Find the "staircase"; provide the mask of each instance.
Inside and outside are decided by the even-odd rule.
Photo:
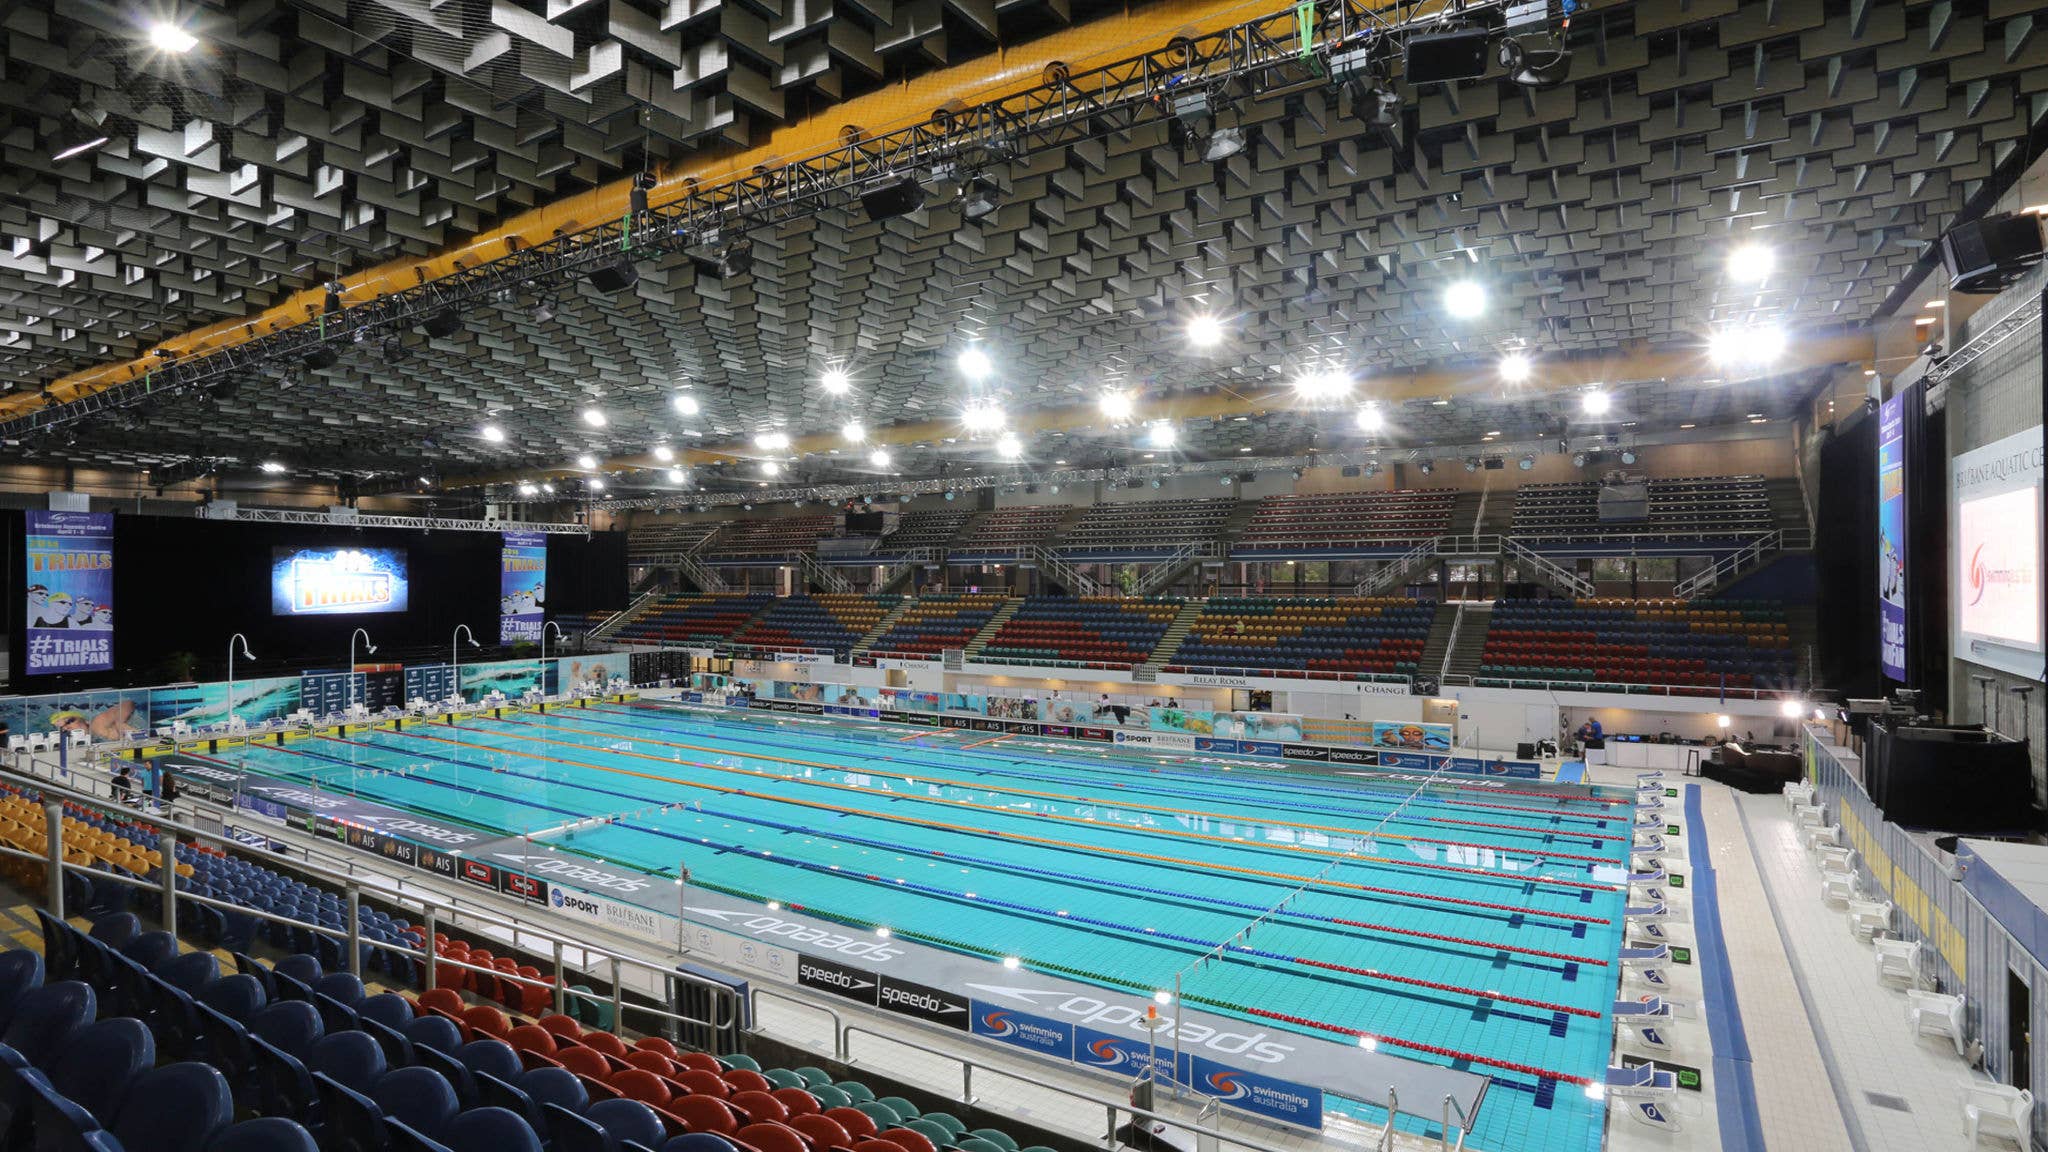
[[[933,547],[911,549],[899,559],[886,567],[873,592],[885,594],[898,591],[905,585],[914,581],[925,565],[937,563],[943,558],[940,549]]]
[[[1220,561],[1224,553],[1222,546],[1212,541],[1184,544],[1168,557],[1153,564],[1137,581],[1133,590],[1136,596],[1151,596],[1170,586],[1189,570],[1207,561]]]
[[[1466,490],[1458,492],[1455,497],[1448,523],[1451,533],[1467,533],[1478,534],[1483,530],[1478,526],[1487,500],[1487,492]]]
[[[1515,498],[1513,486],[1499,492],[1492,491],[1492,473],[1487,473],[1487,488],[1482,493],[1482,499],[1475,517],[1473,531],[1479,534],[1507,535],[1512,530]]]
[[[1443,677],[1476,675],[1481,665],[1481,655],[1493,608],[1491,603],[1463,605],[1462,619],[1456,620],[1455,635],[1446,652],[1441,668]],[[1421,666],[1425,669],[1429,667],[1426,656]]]
[[[1360,595],[1387,595],[1419,568],[1438,559],[1494,559],[1500,554],[1505,542],[1498,536],[1449,535],[1423,540],[1406,552],[1383,564],[1355,585],[1354,592]]]
[[[1223,555],[1227,555],[1256,515],[1259,501],[1252,499],[1240,499],[1226,518],[1219,531],[1218,538],[1223,547]]]
[[[1437,607],[1423,650],[1417,662],[1418,673],[1424,676],[1439,675],[1447,659],[1459,608],[1458,604],[1440,603]]]
[[[1512,538],[1502,537],[1501,553],[1504,560],[1513,562],[1520,578],[1540,580],[1573,597],[1589,597],[1595,594],[1594,585],[1571,570],[1527,548]]]
[[[1050,549],[1039,545],[1029,545],[1022,549],[1023,558],[1038,565],[1042,573],[1065,588],[1073,596],[1092,596],[1101,595],[1103,591],[1100,585]]]
[[[1007,600],[963,649],[966,659],[973,660],[1001,628],[1018,610],[1024,602],[1021,597],[1013,597]]]
[[[1812,526],[1809,521],[1804,496],[1797,478],[1768,479],[1766,488],[1774,525],[1790,539],[1802,536],[1810,538]]]
[[[1184,642],[1194,621],[1200,616],[1206,604],[1206,600],[1189,600],[1181,609],[1162,636],[1158,644],[1142,666],[1156,674],[1157,670],[1170,662]]]
[[[855,590],[851,582],[831,567],[821,563],[810,552],[792,552],[785,555],[786,562],[797,571],[802,579],[801,591],[815,586],[831,593],[851,593]]]
[[[698,557],[698,553],[725,529],[721,524],[686,551],[675,557],[676,566],[680,575],[696,584],[699,591],[708,593],[729,591],[729,585]]]
[[[586,637],[588,641],[603,641],[609,639],[620,627],[636,618],[649,607],[665,596],[664,588],[657,586],[644,591],[633,599],[626,607],[606,618],[588,632]]]
[[[851,648],[851,654],[865,654],[879,638],[888,633],[915,602],[914,598],[906,597],[884,615],[874,628],[860,638]]]

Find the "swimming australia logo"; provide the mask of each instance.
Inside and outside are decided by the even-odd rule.
[[[1103,1038],[1088,1044],[1088,1051],[1093,1058],[1091,1062],[1106,1068],[1118,1068],[1135,1061],[1134,1055],[1117,1046],[1115,1039]]]
[[[980,1019],[986,1035],[999,1038],[1008,1038],[1016,1035],[1018,1031],[1016,1024],[1007,1011],[999,1009],[985,1012]]]
[[[969,983],[970,994],[990,999],[1001,999],[1026,1004],[1038,1011],[1048,1011],[1090,1027],[1106,1031],[1122,1028],[1140,1035],[1147,1034],[1145,1009],[1129,1004],[1115,1004],[1093,997],[1068,994],[1061,990]],[[1192,1045],[1220,1055],[1240,1057],[1267,1064],[1281,1064],[1297,1048],[1270,1038],[1263,1030],[1246,1033],[1227,1031],[1183,1017],[1162,1014],[1163,1024],[1159,1027],[1156,1038],[1163,1046],[1177,1034],[1184,1045]],[[1091,1052],[1106,1042],[1098,1039],[1090,1045]],[[1095,1053],[1107,1059],[1106,1053]]]
[[[1205,1078],[1208,1094],[1227,1101],[1244,1099],[1250,1096],[1250,1090],[1238,1081],[1239,1073],[1229,1070],[1220,1070],[1209,1073]]]

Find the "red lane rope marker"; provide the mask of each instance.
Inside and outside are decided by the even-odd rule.
[[[1183,867],[1228,872],[1410,900],[1476,908],[1591,925],[1611,925],[1611,918],[1529,908],[1519,905],[1447,896],[1242,866],[1202,862],[1176,857],[898,815],[886,814],[630,770],[476,744],[409,731],[388,734],[589,769],[729,795],[739,795],[775,803],[837,813],[859,815],[897,823],[1107,855],[1165,863]]]
[[[1290,957],[1293,962],[1307,966],[1425,988],[1480,999],[1491,1000],[1595,1019],[1601,1015],[1597,1010],[1576,1007],[1418,978],[1391,974],[1376,970],[1298,956]]]
[[[1295,828],[1367,839],[1372,838],[1429,844],[1545,859],[1575,860],[1619,868],[1619,862],[1598,855],[1549,850],[1538,847],[1513,847],[1391,832],[1371,833],[1352,828],[1278,819],[1235,817],[1202,810],[959,780],[942,776],[907,773],[899,770],[854,769],[845,765],[756,753],[730,753],[722,749],[635,735],[636,742],[691,751],[733,754],[766,761],[841,773],[854,772],[900,780],[910,784],[932,784],[974,791],[991,791],[1071,803],[1092,804],[1244,824]],[[608,734],[581,728],[557,728],[522,720],[499,718],[497,722],[559,733],[564,731],[606,740]],[[615,751],[570,741],[550,742],[600,752]],[[916,799],[942,803],[970,803],[923,796]],[[1530,835],[1552,834],[1536,827],[1521,830]],[[963,751],[990,740],[963,745]],[[1053,813],[1033,813],[1066,820]],[[803,781],[828,786],[826,781]]]
[[[1484,940],[1426,931],[1418,929],[1397,927],[1333,916],[1329,922],[1372,930],[1411,936],[1478,948],[1495,950],[1602,967],[1610,966],[1610,962],[1604,959],[1538,949],[1522,946],[1496,943]]]

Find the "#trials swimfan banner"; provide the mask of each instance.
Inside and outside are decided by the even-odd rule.
[[[500,643],[506,645],[521,641],[539,641],[544,624],[546,591],[546,537],[540,532],[507,531],[503,533],[501,560],[501,616]]]
[[[31,510],[26,513],[26,674],[43,674],[108,670],[112,667],[113,514]]]

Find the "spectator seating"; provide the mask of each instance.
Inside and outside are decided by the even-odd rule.
[[[1124,560],[1168,556],[1184,544],[1212,543],[1218,539],[1237,501],[1233,498],[1216,498],[1104,503],[1091,506],[1079,522],[1059,539],[1056,550],[1072,560]]]
[[[1433,620],[1434,606],[1400,598],[1287,598],[1232,596],[1209,599],[1173,658],[1168,670],[1181,671],[1220,668],[1356,674],[1369,673],[1414,674]]]
[[[1179,611],[1183,602],[1177,599],[1076,598],[1029,596],[981,650],[980,656],[1005,659],[1128,666],[1145,662]]]
[[[1670,685],[1717,692],[1722,688],[1788,689],[1794,687],[1797,669],[1784,608],[1773,602],[1741,600],[1717,601],[1594,599],[1506,600],[1495,603],[1482,651],[1478,683],[1531,680]]]
[[[799,595],[779,599],[750,624],[732,637],[731,644],[767,649],[824,649],[844,656],[860,638],[872,630],[902,598],[894,595],[823,594],[815,596]]]
[[[751,593],[740,595],[677,595],[660,600],[611,634],[622,642],[654,643],[700,647],[710,647],[726,643],[737,630],[774,598],[770,593]]]
[[[815,552],[819,538],[833,530],[835,518],[831,513],[769,517],[736,521],[704,548],[702,555],[706,563],[729,565],[759,564],[778,560],[792,553]]]
[[[670,518],[661,518],[637,524],[628,533],[627,552],[629,563],[649,557],[688,552],[729,521],[686,521]]]
[[[920,655],[936,655],[949,648],[964,648],[1009,598],[1001,594],[977,593],[938,593],[919,597],[890,628],[869,647],[876,654],[897,653]]]
[[[949,559],[953,561],[1004,561],[1018,559],[1029,546],[1044,546],[1060,522],[1071,510],[1064,506],[1019,506],[994,510],[962,532],[949,549]]]
[[[910,512],[900,518],[895,529],[882,537],[873,555],[877,558],[896,557],[918,548],[945,548],[971,518],[971,511],[946,509]]]
[[[1649,480],[1647,517],[1634,520],[1601,520],[1599,513],[1600,484],[1594,481],[1527,484],[1516,489],[1511,533],[1533,548],[1628,537],[1636,541],[1693,542],[1737,547],[1776,526],[1764,477],[1750,475]]]
[[[615,614],[615,610],[599,610],[582,613],[571,614],[554,618],[565,635],[582,635],[591,631]]]
[[[1414,542],[1450,533],[1455,491],[1448,489],[1413,490],[1268,496],[1258,501],[1254,514],[1231,548],[1233,558],[1280,558],[1382,553],[1411,546]]]

